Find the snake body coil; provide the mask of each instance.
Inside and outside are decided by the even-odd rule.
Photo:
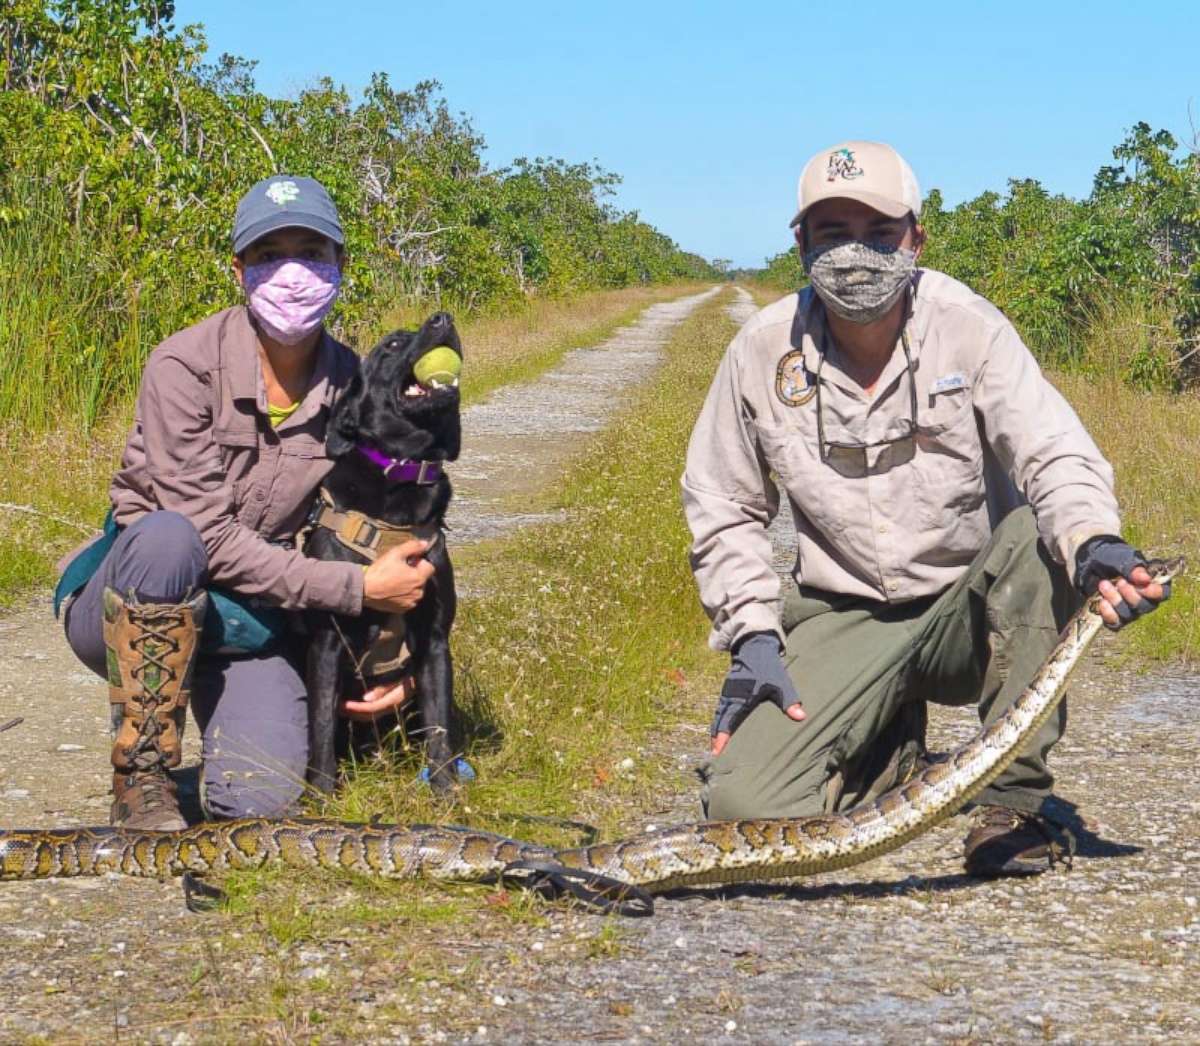
[[[975,796],[1011,763],[1060,701],[1067,679],[1102,624],[1091,600],[1071,619],[1059,642],[1024,693],[1002,717],[945,760],[930,766],[905,784],[843,814],[792,818],[750,819],[673,826],[615,842],[558,851],[465,827],[423,825],[399,826],[318,821],[250,819],[201,825],[177,832],[139,832],[108,828],[0,831],[0,881],[113,873],[156,878],[276,864],[346,870],[383,878],[476,881],[497,879],[514,867],[561,868],[610,885],[623,884],[654,893],[685,886],[801,876],[843,868],[891,851],[947,818]],[[1182,570],[1182,559],[1155,565],[1157,582],[1169,581]]]

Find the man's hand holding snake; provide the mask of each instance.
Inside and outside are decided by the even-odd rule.
[[[1154,610],[1159,603],[1170,598],[1170,582],[1161,585],[1153,582],[1143,554],[1115,535],[1099,535],[1084,542],[1076,552],[1075,584],[1078,590],[1085,598],[1097,593],[1102,597],[1097,609],[1107,628],[1116,631],[1132,620]]]

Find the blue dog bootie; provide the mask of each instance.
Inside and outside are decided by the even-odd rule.
[[[475,780],[477,776],[476,772],[469,762],[464,757],[456,757],[453,764],[453,769],[457,778],[461,782],[467,782]],[[428,766],[423,766],[417,778],[421,783],[428,784],[430,780],[430,770]]]

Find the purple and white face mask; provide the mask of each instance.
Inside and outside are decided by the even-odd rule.
[[[337,264],[293,258],[286,258],[246,267],[244,271],[244,283],[249,309],[267,336],[281,344],[295,345],[317,329],[334,304],[339,292],[341,274]]]

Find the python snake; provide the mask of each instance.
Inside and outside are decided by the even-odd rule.
[[[1005,715],[943,761],[934,763],[902,785],[843,814],[685,824],[652,831],[620,841],[559,850],[457,826],[356,824],[326,821],[249,819],[199,825],[179,832],[134,831],[108,827],[0,831],[0,881],[115,873],[148,878],[273,865],[340,869],[383,878],[485,881],[514,877],[527,882],[552,873],[619,897],[622,887],[642,896],[681,887],[807,875],[848,867],[894,849],[957,812],[1010,764],[1060,701],[1066,681],[1102,625],[1093,596],[1072,619],[1034,679]],[[1163,584],[1182,572],[1183,559],[1154,563],[1155,581]]]

